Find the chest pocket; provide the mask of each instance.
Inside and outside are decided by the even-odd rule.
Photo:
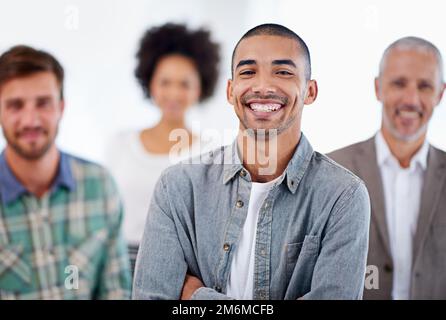
[[[9,245],[7,246],[0,246],[0,290],[15,291],[23,289],[24,287],[28,287],[31,283],[31,268],[24,257],[24,251],[23,246],[19,245]]]
[[[292,286],[293,283],[299,283],[299,288],[303,288],[303,291],[299,294],[302,295],[311,288],[311,281],[315,264],[319,253],[320,245],[320,236],[314,236],[306,235],[303,242],[286,244],[286,275],[288,283]]]

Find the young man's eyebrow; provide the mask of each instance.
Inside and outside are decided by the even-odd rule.
[[[24,100],[20,97],[11,97],[13,98],[9,98],[5,101],[8,105],[8,103],[15,103],[23,101]]]
[[[240,60],[236,67],[236,69],[242,66],[247,65],[255,65],[256,63],[256,61],[252,59],[249,59],[245,60]]]
[[[52,96],[50,95],[40,95],[36,97],[36,99],[41,100],[48,100],[52,99]]]
[[[280,59],[278,60],[273,60],[272,63],[274,65],[289,65],[295,67],[293,68],[297,68],[296,64],[291,60],[289,59]]]

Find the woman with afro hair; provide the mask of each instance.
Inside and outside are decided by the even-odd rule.
[[[123,232],[129,246],[129,255],[133,270],[139,243],[142,237],[146,217],[153,189],[162,171],[170,165],[186,156],[200,153],[194,146],[203,146],[186,126],[185,117],[188,109],[212,96],[218,77],[219,57],[219,46],[211,40],[209,31],[203,29],[191,30],[184,25],[168,23],[164,25],[151,28],[143,35],[137,54],[137,64],[135,75],[146,96],[159,108],[161,115],[159,122],[153,127],[117,134],[106,149],[108,166],[115,178],[123,199],[124,211]],[[178,148],[177,136],[181,136],[182,145]],[[170,137],[173,132],[180,132],[180,135],[173,134],[173,142]],[[173,150],[178,151],[178,157],[172,154]]]

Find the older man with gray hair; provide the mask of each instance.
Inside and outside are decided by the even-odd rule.
[[[379,74],[375,81],[375,93],[382,106],[382,119],[381,128],[374,137],[333,152],[328,155],[364,180],[369,191],[372,207],[368,260],[369,270],[377,270],[376,279],[364,292],[364,299],[446,299],[446,153],[430,145],[426,138],[428,125],[435,108],[440,102],[445,88],[442,58],[438,48],[424,39],[413,37],[405,37],[394,42],[385,51],[381,60]]]

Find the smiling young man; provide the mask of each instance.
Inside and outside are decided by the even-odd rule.
[[[426,138],[428,124],[435,108],[440,103],[445,87],[443,76],[442,58],[439,51],[431,42],[415,37],[406,37],[393,42],[385,51],[381,60],[379,74],[375,81],[376,98],[382,103],[382,117],[381,128],[375,136],[367,140],[333,152],[329,156],[352,171],[364,180],[370,192],[372,208],[372,215],[368,264],[378,267],[379,274],[378,288],[372,288],[364,292],[364,299],[446,299],[446,277],[444,273],[446,263],[446,153],[430,145]]]
[[[227,97],[240,121],[239,135],[233,144],[202,157],[200,164],[186,162],[167,169],[158,182],[150,207],[143,239],[138,256],[133,295],[135,299],[356,299],[362,297],[367,252],[370,209],[367,190],[361,180],[324,156],[314,151],[300,129],[303,104],[311,104],[317,97],[317,83],[311,79],[310,57],[306,44],[292,31],[280,25],[266,24],[253,28],[244,35],[234,49],[232,67],[232,79],[228,81]]]
[[[102,167],[60,151],[56,146],[55,141],[64,109],[63,86],[64,71],[59,62],[48,53],[25,46],[15,46],[0,56],[0,122],[7,144],[0,156],[0,299],[124,299],[130,297],[131,279],[126,248],[120,233],[122,211],[118,194],[111,178]]]

